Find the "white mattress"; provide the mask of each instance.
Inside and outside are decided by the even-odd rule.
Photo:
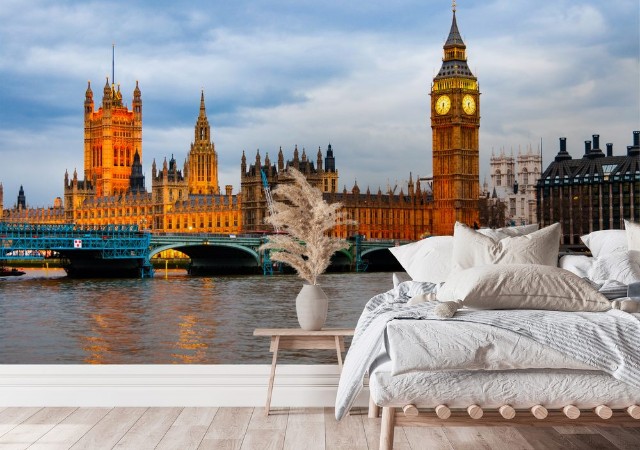
[[[434,408],[440,404],[445,404],[451,408],[465,408],[472,404],[477,404],[486,408],[497,408],[507,403],[516,409],[527,409],[539,403],[549,409],[561,408],[571,403],[581,409],[592,408],[603,404],[615,409],[627,407],[634,404],[640,404],[640,391],[601,372],[596,371],[556,370],[464,371],[420,372],[392,376],[390,363],[386,363],[373,370],[369,378],[369,386],[372,399],[380,406],[401,406],[412,404],[422,408]]]
[[[421,370],[427,371],[444,370],[500,370],[548,368],[553,369],[596,370],[591,366],[575,360],[555,350],[508,330],[478,323],[449,321],[419,320],[395,320],[387,323],[388,354],[392,362],[392,373],[396,375]]]

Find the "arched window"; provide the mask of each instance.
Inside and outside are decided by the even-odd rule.
[[[523,184],[528,186],[529,182],[528,172],[526,168],[524,168],[522,173],[523,179]]]

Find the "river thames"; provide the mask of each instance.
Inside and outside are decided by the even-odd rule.
[[[27,275],[0,279],[0,364],[257,364],[270,363],[269,338],[252,336],[254,328],[296,328],[295,298],[303,283],[295,275],[203,277],[190,277],[182,270],[157,271],[153,279],[69,279],[61,269],[26,269]],[[326,327],[354,327],[367,301],[376,294],[392,289],[392,274],[387,272],[326,274],[319,280],[330,300]],[[278,362],[304,364],[335,363],[335,351],[284,351]]]

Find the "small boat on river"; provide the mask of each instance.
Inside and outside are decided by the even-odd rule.
[[[21,276],[27,274],[24,271],[16,269],[17,268],[0,267],[0,277],[13,276]]]

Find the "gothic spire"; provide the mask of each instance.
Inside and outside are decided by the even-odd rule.
[[[435,79],[456,77],[457,78],[470,78],[475,79],[467,64],[466,51],[466,46],[463,41],[457,25],[456,12],[456,5],[453,1],[453,14],[451,28],[447,39],[443,47],[444,53],[443,63]]]
[[[206,112],[204,96],[204,91],[202,88],[201,92],[201,96],[200,107],[199,117],[206,117]]]
[[[204,90],[201,90],[201,96],[199,114],[195,128],[194,143],[207,144],[211,141],[210,131],[210,127],[206,113],[206,110],[204,96]]]
[[[453,11],[453,16],[452,23],[449,35],[445,44],[445,48],[449,46],[459,46],[466,47],[461,37],[460,33],[458,29],[456,17],[456,6],[454,1],[452,9]]]

